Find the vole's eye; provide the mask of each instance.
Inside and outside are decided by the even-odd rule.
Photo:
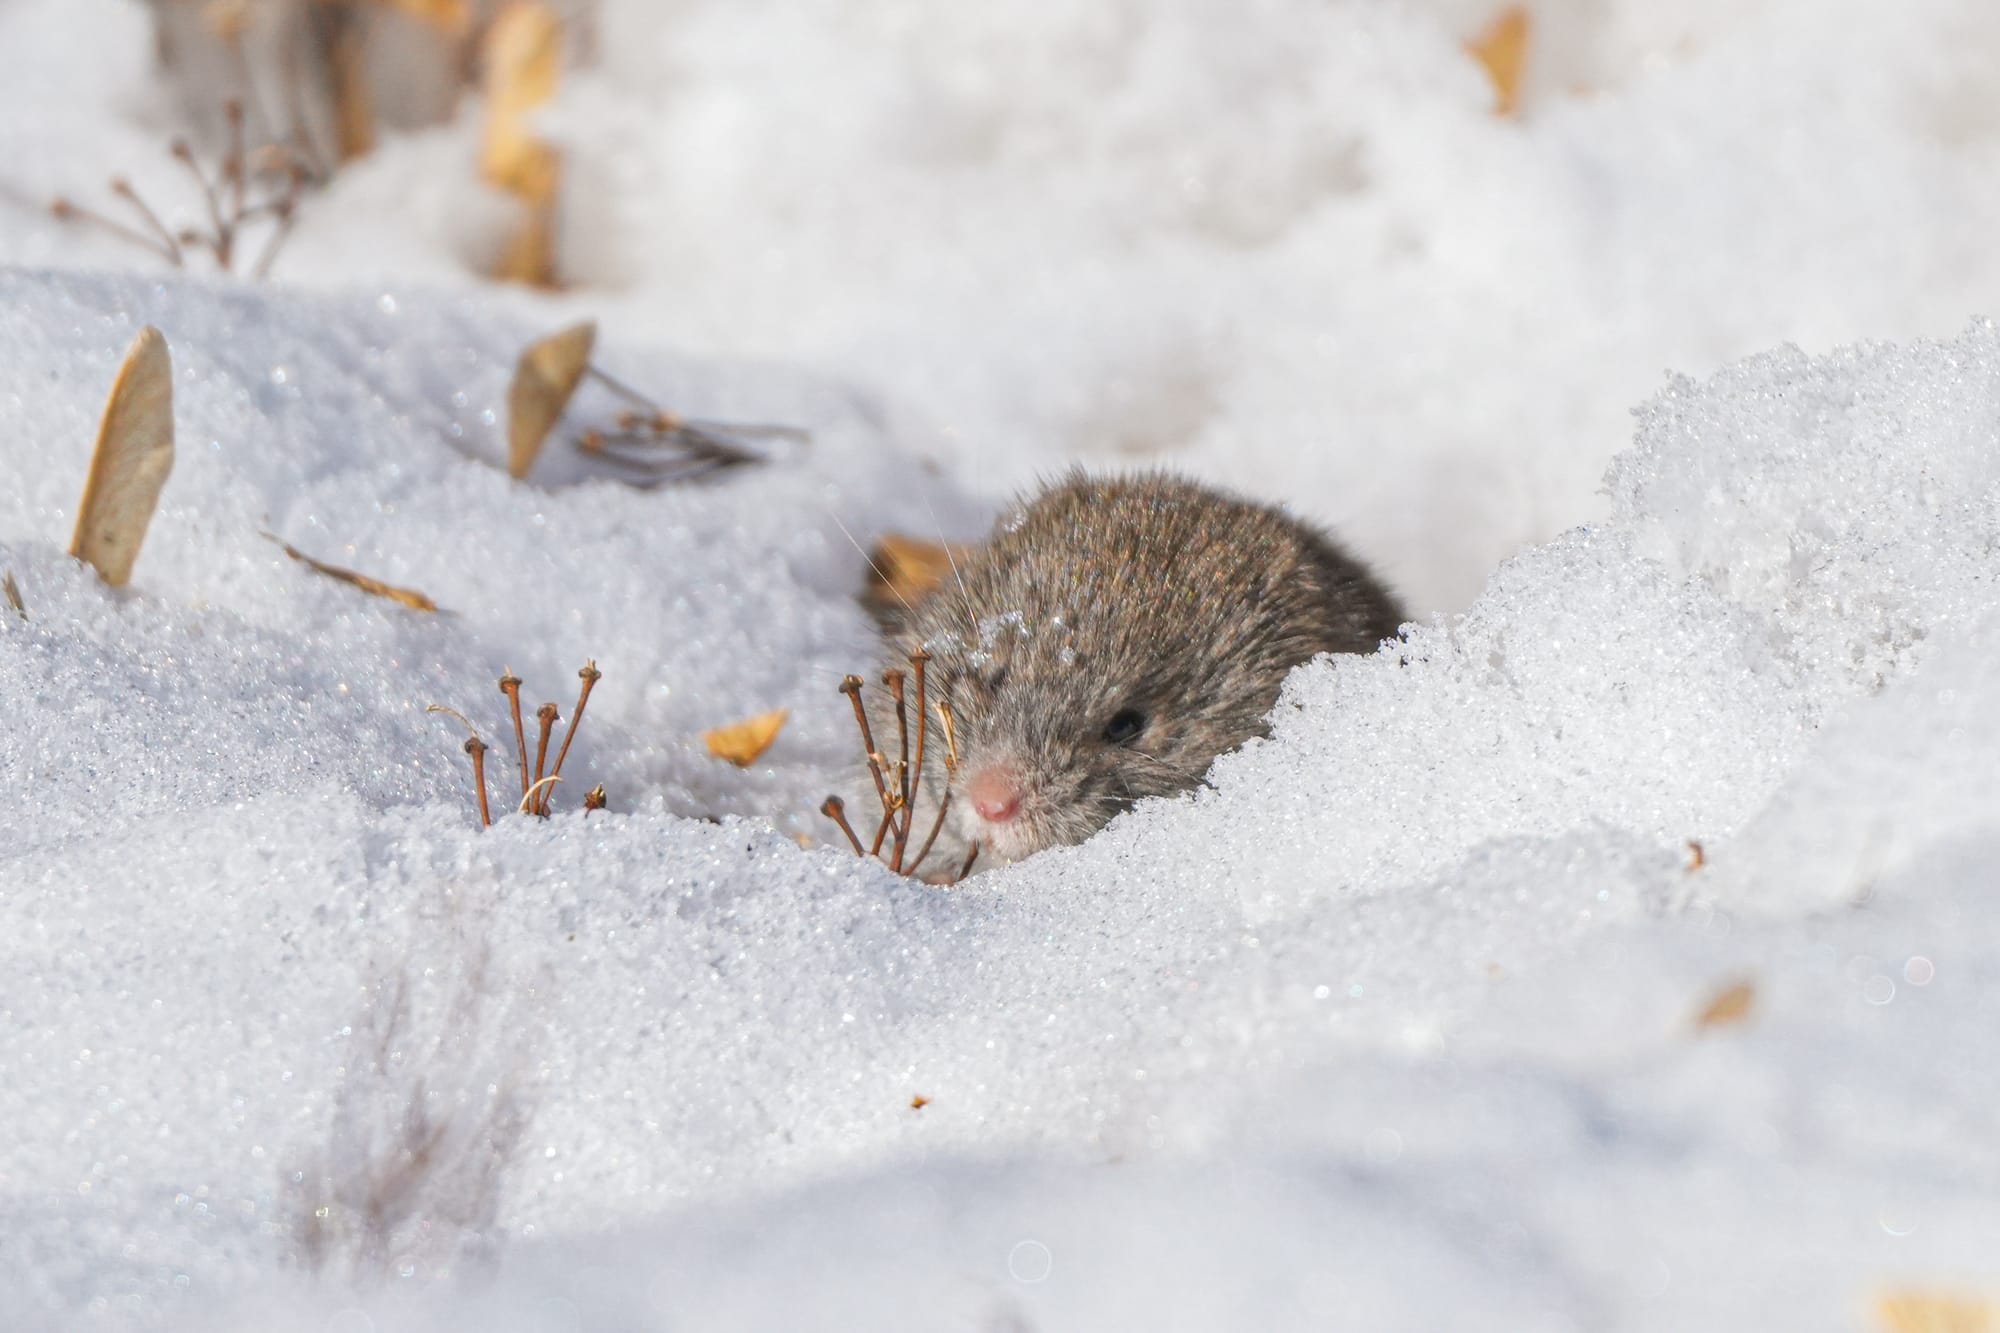
[[[1147,728],[1148,716],[1140,710],[1128,708],[1120,711],[1109,720],[1102,733],[1106,741],[1115,744],[1125,744],[1137,738]]]

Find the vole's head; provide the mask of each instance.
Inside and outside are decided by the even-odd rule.
[[[1161,475],[1095,480],[1074,473],[1003,518],[987,545],[974,552],[903,620],[893,637],[900,655],[920,646],[930,654],[931,697],[948,701],[956,734],[950,822],[959,839],[981,843],[983,860],[1010,861],[1050,846],[1079,842],[1142,797],[1177,793],[1195,787],[1216,757],[1261,733],[1287,671],[1321,651],[1365,651],[1396,630],[1395,606],[1361,569],[1311,530],[1276,511]]]

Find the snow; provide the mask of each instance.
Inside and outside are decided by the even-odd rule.
[[[566,206],[572,292],[533,298],[469,276],[501,213],[468,175],[476,116],[392,140],[314,200],[272,286],[155,274],[117,243],[0,209],[0,555],[28,609],[0,619],[0,1057],[0,1277],[11,1327],[403,1330],[661,1328],[1873,1328],[1885,1292],[1999,1293],[2000,1153],[1983,1053],[2000,1012],[1992,756],[2000,752],[2000,332],[1992,324],[1999,118],[1976,56],[2000,31],[1976,5],[1548,3],[1524,121],[1502,122],[1458,44],[1478,6],[1043,6],[1022,14],[869,2],[816,13],[758,5],[608,3],[601,52],[549,115],[587,188]],[[1203,793],[1141,807],[1092,840],[938,891],[809,840],[855,749],[836,682],[874,657],[853,535],[978,531],[1008,487],[1069,460],[1169,462],[1336,523],[1425,613],[1377,656],[1310,663],[1291,677],[1270,738],[1219,760]],[[168,115],[137,6],[35,0],[0,12],[7,198],[86,191],[109,163],[166,192],[156,125]],[[521,484],[502,471],[506,382],[527,341],[584,314],[602,320],[601,362],[685,414],[804,426],[812,441],[708,486],[635,490],[556,450]],[[151,322],[173,349],[179,455],[130,588],[111,591],[63,554],[101,401],[126,343]],[[504,789],[502,667],[568,712],[584,660],[602,668],[553,818],[477,828],[453,705],[479,725]],[[707,756],[703,729],[781,705],[792,720],[748,770]],[[435,617],[367,596],[291,561],[265,534],[437,599]],[[1747,1018],[1703,1026],[1696,1015],[1733,983],[1752,987]]]

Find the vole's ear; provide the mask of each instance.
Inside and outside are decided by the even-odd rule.
[[[888,637],[907,629],[916,607],[950,574],[953,558],[963,558],[967,548],[952,548],[941,542],[932,542],[888,532],[879,537],[869,557],[870,571],[859,599]]]

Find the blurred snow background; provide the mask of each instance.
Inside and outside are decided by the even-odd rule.
[[[564,155],[555,295],[484,280],[514,207],[478,180],[478,100],[430,128],[394,128],[310,199],[268,285],[180,277],[44,208],[123,171],[179,226],[200,208],[163,150],[191,96],[156,68],[149,8],[123,0],[10,0],[0,15],[0,553],[29,611],[0,618],[0,1149],[0,1281],[11,1327],[574,1328],[1882,1328],[1885,1292],[2000,1296],[2000,1148],[1983,1054],[2000,1013],[1993,790],[2000,731],[2000,333],[1974,318],[1997,304],[2000,13],[1973,2],[1536,3],[1520,114],[1504,118],[1465,42],[1495,16],[1484,3],[1100,3],[1017,7],[606,2],[538,128]],[[1224,759],[1200,798],[1146,807],[1094,840],[941,894],[792,841],[852,746],[832,683],[871,657],[850,530],[975,533],[1008,490],[1069,461],[1186,467],[1337,526],[1428,614],[1397,651],[1299,671],[1269,741]],[[603,363],[683,411],[811,426],[810,448],[712,487],[639,492],[556,468],[523,486],[500,472],[506,378],[526,340],[583,314],[600,320]],[[112,593],[62,555],[104,386],[141,323],[173,346],[180,453],[131,589]],[[605,670],[569,772],[612,790],[612,812],[474,829],[457,733],[423,706],[452,702],[498,738],[501,665],[565,707],[585,656]],[[431,594],[452,614],[425,618],[309,574],[261,533]],[[742,772],[705,756],[701,729],[779,704],[794,717],[766,759]],[[1748,1017],[1702,1025],[1696,1016],[1741,983]]]

